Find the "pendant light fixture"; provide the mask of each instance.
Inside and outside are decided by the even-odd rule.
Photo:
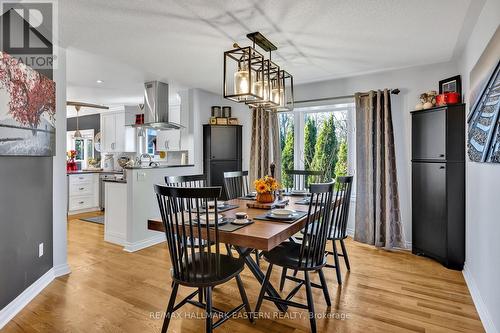
[[[272,52],[278,48],[259,32],[256,32],[246,35],[253,43],[253,47],[240,47],[237,43],[233,44],[234,49],[224,52],[224,98],[234,101],[247,104],[251,108],[260,108],[270,111],[280,112],[293,110],[293,76],[281,68],[271,60]],[[269,54],[269,58],[265,60],[260,52],[255,49],[256,45]]]
[[[81,139],[83,138],[79,129],[79,113],[81,106],[79,105],[75,105],[76,115],[77,113],[76,120],[76,130],[74,134],[74,139]]]
[[[79,112],[82,106],[83,107],[102,109],[108,110],[110,108],[106,106],[105,106],[87,103],[81,102],[67,101],[66,104],[68,106],[74,106],[76,111],[76,122],[77,122],[76,126],[76,130],[74,134],[74,139],[83,139],[83,138],[79,129]]]

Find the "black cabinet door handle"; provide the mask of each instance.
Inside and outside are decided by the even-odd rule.
[[[445,154],[440,154],[439,157],[445,157]]]
[[[439,169],[445,169],[445,166],[440,166]]]

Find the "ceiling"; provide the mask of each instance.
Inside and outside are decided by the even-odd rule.
[[[343,0],[306,1],[302,0],[241,1],[217,0],[105,0],[66,0],[59,2],[61,43],[67,50],[68,99],[107,104],[139,103],[142,99],[142,83],[147,80],[159,79],[172,84],[172,90],[194,87],[221,93],[223,51],[231,48],[233,42],[248,46],[247,32],[260,31],[279,47],[272,59],[293,74],[296,83],[300,83],[351,76],[391,69],[448,61],[453,57],[463,32],[471,0]],[[445,20],[437,14],[445,12]],[[97,85],[97,79],[105,81]]]

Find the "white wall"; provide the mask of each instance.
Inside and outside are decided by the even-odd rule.
[[[398,96],[392,95],[392,104],[397,168],[402,220],[408,248],[411,244],[411,155],[411,132],[410,113],[418,102],[418,98],[421,93],[431,90],[438,90],[438,81],[457,74],[457,68],[453,62],[415,67],[341,79],[298,85],[295,90],[295,101],[327,97],[351,95],[357,92],[365,92],[371,90],[387,88],[398,88],[402,91]],[[351,217],[349,229],[353,229],[353,221]]]
[[[500,243],[498,239],[500,232],[500,209],[499,200],[500,178],[500,164],[474,163],[467,160],[466,167],[466,261],[464,271],[466,280],[483,323],[487,332],[500,332],[500,287],[499,283],[500,271]],[[500,22],[500,0],[488,0],[484,5],[476,24],[465,46],[458,63],[464,89],[464,97],[468,97],[470,72],[498,27]]]
[[[189,127],[194,145],[194,160],[190,160],[201,172],[203,164],[203,124],[207,124],[211,113],[211,106],[232,106],[232,117],[238,118],[241,125],[243,125],[242,130],[243,143],[242,152],[242,166],[243,170],[248,170],[249,166],[252,119],[252,113],[247,105],[235,103],[225,99],[220,95],[211,93],[200,89],[190,89],[190,119]]]

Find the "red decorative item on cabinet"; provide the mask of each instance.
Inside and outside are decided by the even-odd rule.
[[[447,93],[440,94],[436,96],[436,104],[441,106],[442,105],[456,104],[460,102],[460,94],[456,92],[445,92]]]

